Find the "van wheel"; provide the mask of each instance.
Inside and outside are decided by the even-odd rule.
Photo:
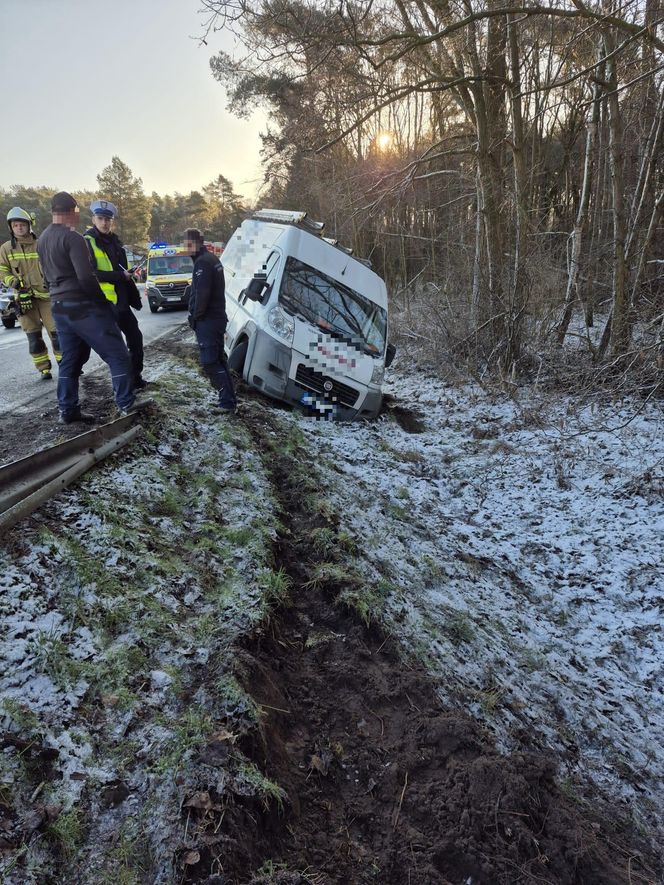
[[[228,360],[228,368],[240,376],[242,376],[248,348],[248,341],[245,339],[234,348]]]
[[[13,329],[16,324],[16,318],[12,316],[10,317],[1,317],[2,325],[7,329]]]
[[[152,313],[157,313],[159,309],[158,305],[151,301],[149,301],[149,308]]]

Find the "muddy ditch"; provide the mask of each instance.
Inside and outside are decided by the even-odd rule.
[[[237,677],[262,712],[258,729],[244,736],[240,747],[269,778],[286,792],[284,797],[258,808],[210,794],[208,806],[197,810],[192,839],[198,831],[202,843],[185,870],[185,881],[216,883],[418,883],[436,885],[471,883],[597,883],[656,882],[656,878],[635,832],[619,832],[607,809],[591,816],[557,786],[555,760],[538,753],[499,754],[477,723],[464,714],[444,708],[428,675],[415,661],[405,659],[397,642],[367,620],[363,596],[372,594],[352,566],[358,552],[330,509],[312,463],[312,453],[297,443],[283,446],[284,428],[268,411],[246,418],[257,449],[263,453],[280,509],[281,529],[275,551],[276,566],[288,576],[289,593],[238,653]],[[210,831],[226,834],[216,845],[205,840]]]

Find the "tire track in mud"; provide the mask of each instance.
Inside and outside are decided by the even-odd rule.
[[[499,755],[477,723],[462,713],[444,709],[428,676],[415,662],[404,660],[397,643],[374,624],[363,624],[361,600],[367,589],[352,564],[359,552],[343,533],[318,480],[311,455],[300,442],[287,439],[287,425],[267,409],[253,410],[243,418],[271,478],[283,526],[274,549],[275,566],[290,578],[290,595],[238,652],[237,677],[262,712],[258,728],[241,738],[238,748],[287,793],[287,800],[260,803],[237,796],[225,801],[211,793],[209,803],[224,809],[214,823],[216,836],[183,871],[183,882],[329,885],[333,883],[409,883],[427,885],[550,883],[589,885],[659,881],[635,833],[619,832],[608,816],[591,815],[555,784],[555,761],[538,754]],[[210,831],[210,808],[188,809],[189,833]]]

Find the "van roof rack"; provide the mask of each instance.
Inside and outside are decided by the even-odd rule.
[[[287,224],[301,225],[311,231],[320,235],[325,226],[325,222],[317,222],[309,219],[306,212],[274,209],[261,209],[253,212],[250,217],[257,220],[268,221]]]
[[[340,244],[336,238],[325,237],[321,234],[325,226],[325,222],[317,222],[310,219],[306,212],[290,210],[270,209],[260,209],[250,213],[249,217],[252,219],[300,226],[321,237],[321,239],[348,255],[353,257],[366,267],[372,268],[372,262],[368,259],[354,256],[354,250]]]
[[[345,253],[349,255],[353,255],[354,250],[352,248],[343,246],[337,239],[326,237],[322,237],[323,240],[329,244],[339,249]]]
[[[249,216],[260,221],[275,221],[281,224],[296,224],[300,225],[313,233],[320,235],[325,225],[325,221],[314,221],[308,216],[306,212],[295,212],[288,209],[258,209]]]

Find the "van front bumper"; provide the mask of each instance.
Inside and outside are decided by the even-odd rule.
[[[183,291],[179,291],[175,294],[171,294],[166,287],[163,292],[158,288],[154,287],[146,288],[146,293],[149,303],[159,308],[168,307],[181,307],[185,308],[188,307],[191,288],[188,285]]]
[[[253,341],[253,353],[248,354],[249,373],[247,378],[248,382],[269,396],[303,408],[305,412],[315,417],[346,421],[362,418],[372,419],[378,415],[382,400],[382,394],[380,390],[340,382],[334,378],[315,373],[304,365],[303,357],[299,362],[296,380],[289,377],[293,352],[289,346],[281,344],[265,331],[257,331]],[[356,390],[357,397],[353,405],[343,402],[344,398],[348,400]],[[327,380],[333,387],[330,392],[325,391],[324,385]]]

